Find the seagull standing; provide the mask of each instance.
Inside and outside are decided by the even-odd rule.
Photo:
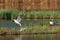
[[[52,21],[48,22],[51,24],[49,25],[54,25],[54,22]]]
[[[50,22],[50,25],[56,25],[58,23],[56,21],[50,20],[49,24]]]

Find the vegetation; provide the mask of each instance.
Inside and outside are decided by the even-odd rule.
[[[27,29],[22,31],[22,33],[53,33],[56,32],[54,33],[58,32],[59,34],[60,30],[60,26],[55,26],[43,25],[44,26],[39,25],[36,25],[32,26],[28,26]]]
[[[44,17],[48,18],[46,17],[50,18],[51,18],[51,17],[55,19],[60,17],[60,11],[26,11],[24,12],[23,10],[23,14],[27,15],[24,17],[29,18],[46,18]]]
[[[12,35],[20,34],[19,30],[13,29],[15,28],[10,29],[2,27],[0,29],[0,35],[7,35],[5,34],[9,35],[14,34]]]
[[[20,34],[19,30],[17,30],[13,28],[10,30],[11,34],[15,35],[13,34],[17,35],[15,34]]]
[[[39,24],[34,24],[36,25],[31,24],[31,23],[27,26],[26,25],[22,27],[26,27],[28,28],[26,29],[21,32],[15,29],[8,30],[7,28],[0,28],[0,34],[14,34],[27,33],[40,33],[47,32],[45,33],[54,32],[60,32],[60,26],[50,26],[49,24],[49,20],[45,20],[44,18],[50,18],[48,19],[53,18],[54,21],[58,21],[60,24],[60,21],[56,18],[60,18],[60,11],[46,11],[48,10],[44,11],[40,10],[41,11],[25,11],[13,10],[0,10],[0,18],[4,19],[8,19],[7,18],[10,14],[11,18],[12,21],[12,19],[17,17],[19,13],[23,15],[22,18],[25,19],[29,19],[27,18],[32,19],[41,18],[41,20]]]
[[[5,19],[10,19],[7,17],[10,17],[12,19],[17,17],[19,12],[18,10],[0,10],[0,18]]]
[[[7,15],[5,14],[11,15],[11,19],[16,18],[17,17],[19,13],[23,15],[22,17],[23,19],[30,18],[30,19],[37,18],[51,18],[51,17],[55,19],[58,18],[60,18],[60,11],[59,10],[53,11],[49,10],[51,11],[46,10],[44,11],[45,10],[41,11],[43,10],[37,11],[25,11],[21,10],[23,11],[15,10],[0,10],[0,18],[4,18],[5,16],[5,20]]]
[[[8,30],[4,28],[1,28],[0,30],[0,34],[11,34],[16,35],[22,33],[22,34],[27,33],[60,33],[60,26],[55,26],[43,25],[44,26],[38,25],[29,25],[31,26],[26,26],[25,25],[26,29],[20,32],[19,30],[14,29]],[[24,27],[23,26],[23,28],[24,28]]]

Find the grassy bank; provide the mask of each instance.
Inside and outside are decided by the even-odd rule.
[[[29,26],[26,26],[22,28],[25,28],[26,27],[26,29],[22,31],[21,31],[14,29],[8,30],[4,28],[0,28],[0,34],[7,34],[11,35],[11,34],[15,35],[19,34],[32,33],[39,33],[37,34],[42,33],[60,33],[60,26],[51,26],[47,25],[49,26],[44,25],[44,26],[39,25],[31,26],[33,25]]]
[[[11,29],[6,28],[2,27],[0,29],[0,35],[7,35],[5,34],[10,35],[15,35],[18,34],[16,35],[20,34],[20,31],[13,28]]]
[[[26,30],[22,31],[22,33],[51,33],[58,32],[59,34],[60,30],[60,26],[51,26],[47,25],[39,26],[41,25],[37,25],[33,26],[28,26]]]
[[[15,10],[0,10],[0,18],[5,18],[6,19],[8,14],[9,17],[11,14],[11,19],[16,18],[17,17],[19,13],[23,15],[22,19],[23,17],[23,19],[30,18],[28,19],[40,18],[55,18],[53,19],[58,18],[60,18],[60,11],[59,10],[53,11],[49,10],[51,11],[46,10],[44,11],[45,10],[35,11],[25,11],[21,10],[23,11]]]

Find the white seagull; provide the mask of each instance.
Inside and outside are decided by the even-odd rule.
[[[52,21],[48,22],[52,25],[55,23]]]
[[[20,25],[20,26],[21,27],[21,23],[20,24],[21,20],[20,13],[17,18],[17,19],[12,20],[17,24]],[[27,28],[21,28],[20,28],[20,32],[21,31],[25,30]]]
[[[50,25],[56,25],[56,22],[52,20],[49,21]]]
[[[14,22],[19,25],[21,26],[21,22],[20,24],[21,20],[20,15],[18,15],[17,19],[14,19]]]

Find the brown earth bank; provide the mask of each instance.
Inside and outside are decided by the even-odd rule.
[[[60,32],[45,32],[37,33],[33,33],[29,32],[31,33],[25,32],[27,33],[23,32],[14,32],[16,33],[10,32],[0,32],[0,35],[25,35],[36,34],[60,34]]]

